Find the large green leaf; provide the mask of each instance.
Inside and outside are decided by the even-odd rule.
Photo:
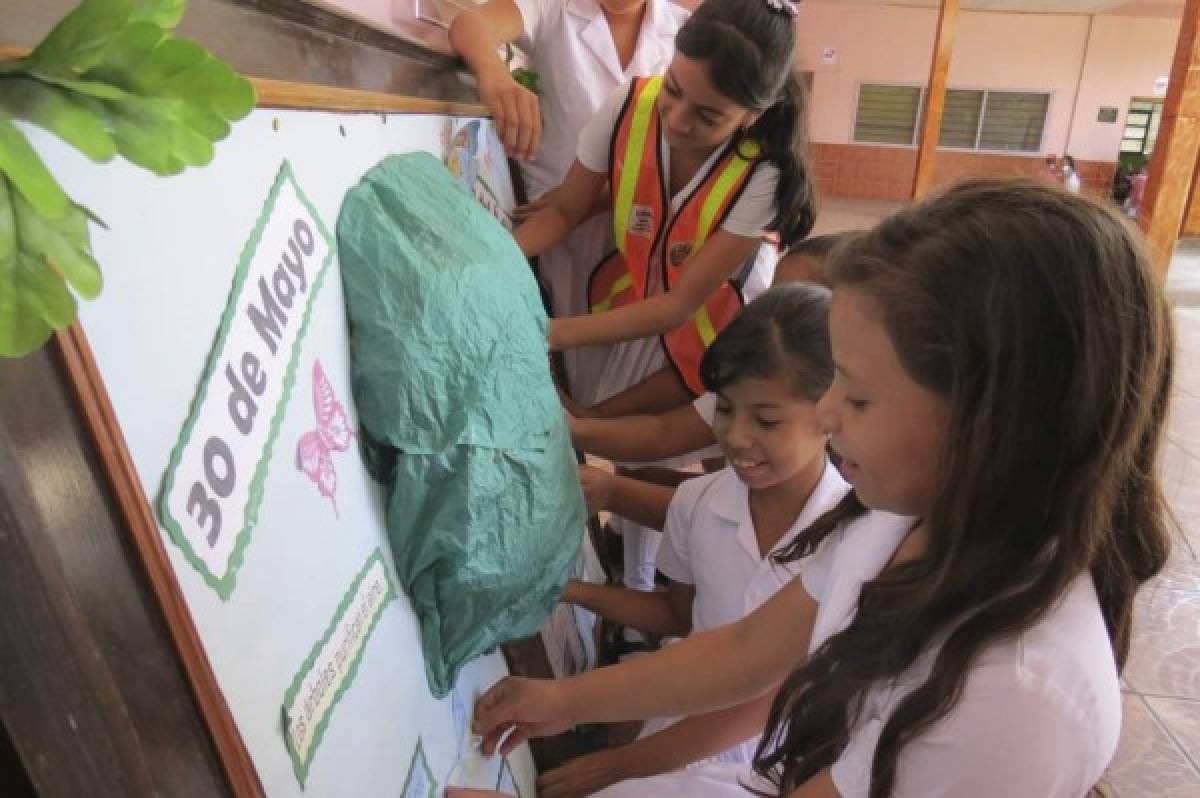
[[[24,76],[0,77],[0,111],[6,111],[14,117],[24,118],[54,133],[95,161],[103,162],[111,159],[116,152],[115,141],[94,113],[75,101],[70,93],[58,87]]]
[[[31,59],[40,69],[69,68],[73,70],[85,70],[97,62],[114,38],[128,22],[133,8],[131,0],[85,0],[61,21],[34,50]]]
[[[36,152],[6,114],[0,112],[0,172],[7,176],[20,192],[39,213],[50,218],[61,218],[68,210],[70,203],[58,182],[48,170]]]
[[[139,21],[144,20],[152,22],[162,28],[167,29],[173,29],[181,19],[187,4],[187,0],[140,0],[134,9],[131,19]]]
[[[51,222],[34,210],[13,187],[12,183],[0,176],[0,356],[21,356],[41,346],[54,330],[68,326],[76,317],[76,302],[63,278],[83,296],[91,298],[99,293],[101,282],[99,267],[91,257],[87,224],[89,216],[85,209],[73,205],[65,218]]]
[[[86,299],[92,299],[99,295],[102,285],[102,278],[99,266],[92,257],[87,214],[74,204],[62,219],[50,220],[36,213],[18,193],[12,201],[18,251],[45,265],[66,280],[79,295]]]
[[[102,284],[101,272],[91,253],[88,221],[100,221],[70,200],[12,120],[24,119],[53,133],[94,160],[106,161],[116,153],[156,174],[169,175],[212,161],[213,143],[229,135],[230,123],[246,116],[256,104],[253,85],[202,47],[170,34],[182,17],[187,0],[83,0],[27,58],[0,62],[0,355],[21,355],[41,345],[54,329],[70,324],[76,314],[74,291],[86,299],[98,295]]]
[[[7,356],[21,356],[38,348],[48,339],[53,329],[69,324],[75,316],[75,303],[61,277],[20,250],[16,239],[15,204],[20,199],[9,182],[0,176],[0,354]]]

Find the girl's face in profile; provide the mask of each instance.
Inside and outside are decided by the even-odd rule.
[[[937,466],[948,421],[948,405],[942,397],[914,381],[904,368],[881,321],[883,313],[874,299],[854,287],[838,287],[833,292],[830,325],[835,374],[833,385],[817,405],[819,419],[830,436],[831,447],[843,458],[840,469],[866,507],[904,515],[924,516],[932,506],[940,479]]]

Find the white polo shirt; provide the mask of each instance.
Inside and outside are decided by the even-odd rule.
[[[997,642],[982,652],[972,666],[961,697],[951,711],[901,750],[893,793],[897,798],[1044,796],[1048,798],[1082,798],[1098,782],[1116,751],[1121,725],[1121,697],[1114,657],[1090,573],[1079,574],[1059,602],[1033,627],[1014,639]],[[855,613],[863,583],[874,579],[893,554],[914,520],[875,512],[836,531],[805,564],[802,582],[819,605],[809,653],[848,625]],[[880,732],[900,702],[927,678],[942,641],[938,639],[904,674],[868,691],[857,726],[851,731],[849,744],[832,768],[833,779],[842,798],[866,798],[869,792],[871,764]]]
[[[1121,698],[1114,658],[1090,574],[1081,573],[1060,600],[1035,626],[1013,639],[998,642],[984,650],[972,666],[961,697],[949,713],[901,749],[892,795],[896,798],[1010,798],[1017,795],[1044,798],[1084,798],[1103,775],[1115,752],[1121,727]],[[835,531],[805,563],[801,580],[819,605],[809,652],[846,627],[855,614],[862,585],[879,574],[913,524],[913,519],[873,512]],[[871,766],[880,732],[900,701],[927,678],[940,641],[897,678],[868,691],[857,725],[852,729],[847,747],[832,767],[833,779],[841,798],[866,798],[869,793]],[[605,798],[744,798],[747,785],[766,790],[770,787],[743,765],[711,762],[669,774],[621,783],[596,794]]]
[[[712,427],[714,423],[717,399],[717,395],[712,392],[706,392],[693,401],[692,405],[694,410],[705,422],[708,426]]]
[[[679,486],[669,508],[658,560],[658,568],[672,580],[695,586],[696,592],[693,608],[693,633],[732,623],[742,618],[764,603],[800,571],[801,563],[780,564],[760,553],[748,502],[748,490],[732,469],[727,468],[713,474],[686,481]],[[799,533],[843,498],[850,488],[833,466],[827,462],[824,471],[806,505],[794,523],[772,549],[773,554],[789,545]]]

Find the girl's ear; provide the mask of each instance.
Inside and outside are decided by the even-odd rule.
[[[747,130],[755,125],[762,115],[762,112],[747,111],[741,125],[743,130]]]

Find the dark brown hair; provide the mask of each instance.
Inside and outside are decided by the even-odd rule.
[[[1036,624],[1081,573],[1091,572],[1119,668],[1128,654],[1133,596],[1138,587],[1161,569],[1168,553],[1167,515],[1156,468],[1172,373],[1173,335],[1165,302],[1138,236],[1117,213],[1076,195],[1029,181],[974,181],[898,213],[835,252],[830,270],[835,288],[851,287],[871,298],[909,376],[946,399],[949,415],[936,498],[924,520],[931,540],[924,554],[864,585],[855,618],[845,630],[826,641],[780,688],[754,766],[786,794],[834,763],[846,746],[866,689],[904,672],[938,635],[945,636],[927,680],[904,698],[885,723],[873,756],[870,797],[890,796],[902,748],[954,708],[975,659],[989,646]],[[800,536],[785,558],[808,554],[839,521],[863,512],[854,495]]]
[[[717,392],[745,377],[773,378],[785,375],[801,397],[814,403],[827,391],[833,379],[834,369],[829,337],[830,290],[815,284],[789,283],[772,287],[747,305],[742,311],[717,337],[701,359],[699,373],[706,390]]]
[[[795,20],[791,13],[772,8],[765,0],[708,0],[700,4],[678,31],[675,42],[677,53],[706,63],[711,80],[718,91],[744,108],[763,113],[744,135],[762,144],[764,157],[780,170],[776,191],[776,216],[767,229],[777,232],[785,249],[804,238],[812,228],[816,217],[816,201],[806,154],[808,93],[794,70],[796,43]]]

